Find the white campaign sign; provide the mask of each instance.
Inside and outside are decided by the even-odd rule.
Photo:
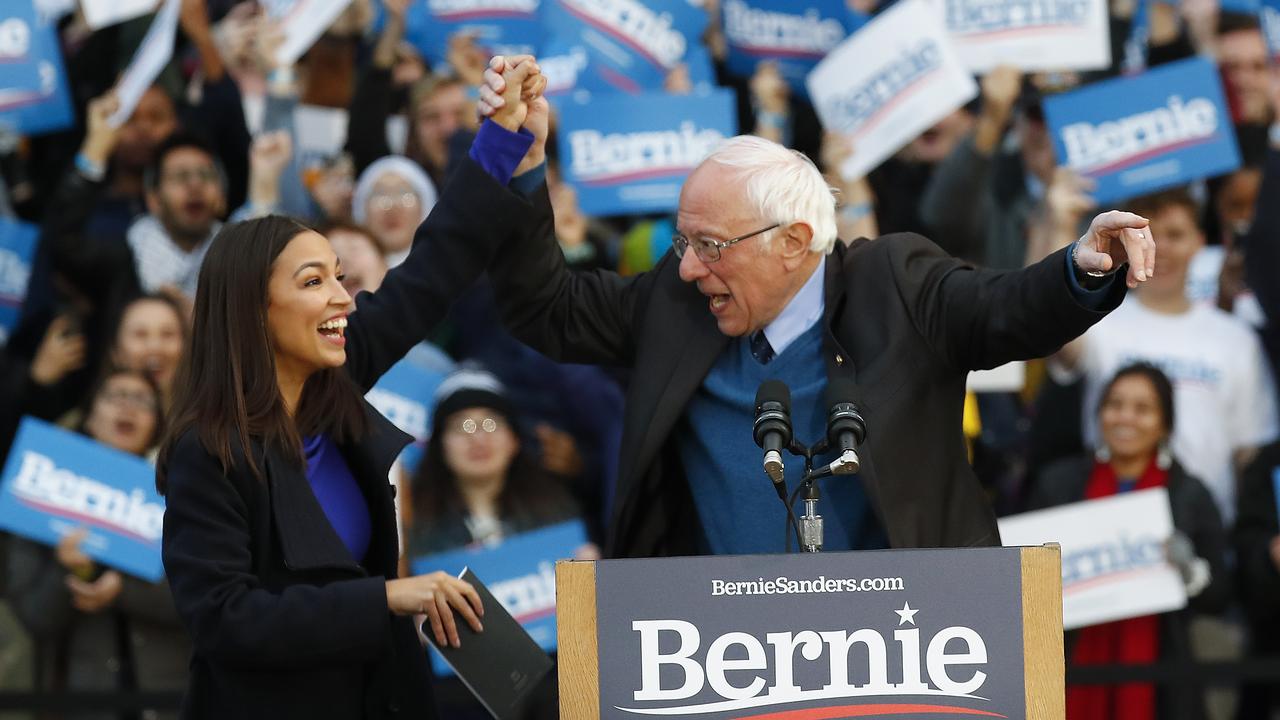
[[[1160,487],[1001,518],[998,525],[1005,547],[1024,546],[1058,542],[1062,549],[1064,628],[1069,629],[1181,609],[1188,602],[1180,574],[1165,558],[1165,544],[1174,533],[1167,491]]]
[[[984,73],[1001,64],[1012,65],[1025,71],[1102,69],[1109,66],[1111,61],[1110,30],[1106,0],[930,0],[935,12],[944,18],[950,36],[963,64],[974,73]]]
[[[147,33],[114,89],[120,106],[117,111],[108,121],[111,126],[118,127],[128,120],[143,95],[170,60],[173,54],[181,0],[166,0],[164,5],[156,15]]]
[[[840,171],[847,180],[863,176],[924,131],[977,95],[979,89],[968,71],[962,66],[946,34],[943,23],[927,0],[903,0],[875,18],[835,49],[809,74],[806,82],[810,97],[825,128],[848,136],[855,151]]]
[[[91,30],[95,30],[136,18],[154,11],[162,0],[79,0],[86,22]]]
[[[352,0],[276,0],[267,4],[268,12],[282,24],[284,39],[277,52],[276,59],[281,66],[290,66],[314,44],[321,35],[350,4]]]

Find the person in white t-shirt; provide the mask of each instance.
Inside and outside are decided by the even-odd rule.
[[[1060,382],[1084,375],[1084,436],[1086,443],[1096,444],[1097,430],[1093,411],[1102,385],[1119,367],[1142,360],[1159,366],[1174,382],[1178,415],[1170,449],[1182,464],[1208,486],[1228,527],[1235,517],[1236,471],[1251,459],[1258,448],[1277,436],[1277,413],[1273,382],[1260,342],[1248,324],[1210,305],[1193,302],[1187,292],[1188,267],[1206,241],[1197,221],[1197,205],[1184,189],[1176,189],[1134,201],[1134,211],[1148,218],[1159,249],[1154,277],[1131,293],[1119,308],[1057,354],[1051,366]]]

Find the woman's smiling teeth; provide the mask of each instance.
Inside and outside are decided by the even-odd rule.
[[[318,329],[322,334],[331,335],[337,335],[341,336],[349,321],[344,317],[329,320],[319,325]]]

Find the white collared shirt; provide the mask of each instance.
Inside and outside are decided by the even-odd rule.
[[[780,354],[793,342],[811,328],[821,319],[825,308],[824,291],[824,284],[826,256],[824,255],[810,277],[777,317],[764,328],[764,333],[775,356]]]

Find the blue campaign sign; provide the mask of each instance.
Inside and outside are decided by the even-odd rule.
[[[32,0],[13,0],[0,6],[0,128],[6,128],[18,134],[32,135],[60,130],[70,126],[74,118],[56,28],[49,22],[38,17]]]
[[[35,225],[0,217],[0,346],[4,345],[17,322],[25,296],[40,230]]]
[[[503,606],[543,649],[551,652],[556,649],[555,588],[555,564],[556,560],[573,558],[577,549],[587,543],[584,525],[579,521],[571,521],[508,537],[498,545],[469,548],[416,558],[411,561],[411,571],[415,574],[443,571],[455,576],[468,566]],[[448,675],[448,665],[436,657],[433,649],[433,659],[437,674]]]
[[[707,13],[686,0],[543,0],[543,25],[587,47],[600,76],[609,89],[634,93],[661,88],[666,75],[684,59],[687,52],[698,44],[708,21]]]
[[[401,460],[407,470],[411,472],[416,468],[425,449],[425,445],[431,431],[431,414],[434,408],[434,393],[444,378],[443,374],[424,369],[403,358],[383,375],[375,385],[366,395],[366,399],[381,413],[400,429],[413,437],[415,441],[402,452]]]
[[[664,94],[616,95],[594,95],[586,101],[568,101],[560,104],[559,143],[562,173],[577,191],[582,211],[594,215],[666,212],[676,209],[680,187],[690,171],[722,140],[737,133],[733,91],[718,88],[707,93],[678,96]]]
[[[155,492],[155,469],[145,460],[110,448],[91,439],[29,417],[23,419],[0,478],[0,528],[40,543],[55,545],[61,537],[82,526],[89,531],[80,548],[94,560],[152,582],[162,580],[161,542],[164,508],[163,500]]]
[[[474,35],[478,46],[490,54],[533,54],[537,51],[543,31],[539,11],[542,0],[417,0],[406,13],[406,36],[434,66],[445,61],[449,38],[458,33]]]
[[[1274,62],[1280,59],[1280,0],[1262,0],[1262,6],[1259,13],[1260,21],[1269,50]]]
[[[1059,162],[1096,181],[1095,201],[1106,203],[1233,171],[1241,162],[1218,71],[1209,60],[1194,58],[1164,65],[1135,76],[1105,81],[1044,100],[1044,110]]]
[[[538,57],[538,63],[548,83],[544,93],[549,97],[557,97],[568,94],[582,87],[584,78],[588,71],[592,60],[586,46],[576,39],[557,36],[545,41]]]
[[[796,92],[807,93],[805,78],[818,62],[870,18],[848,10],[845,0],[725,0],[721,5],[722,24],[728,47],[727,65],[730,71],[741,76],[752,76],[761,60],[770,60],[776,62],[782,75]]]

